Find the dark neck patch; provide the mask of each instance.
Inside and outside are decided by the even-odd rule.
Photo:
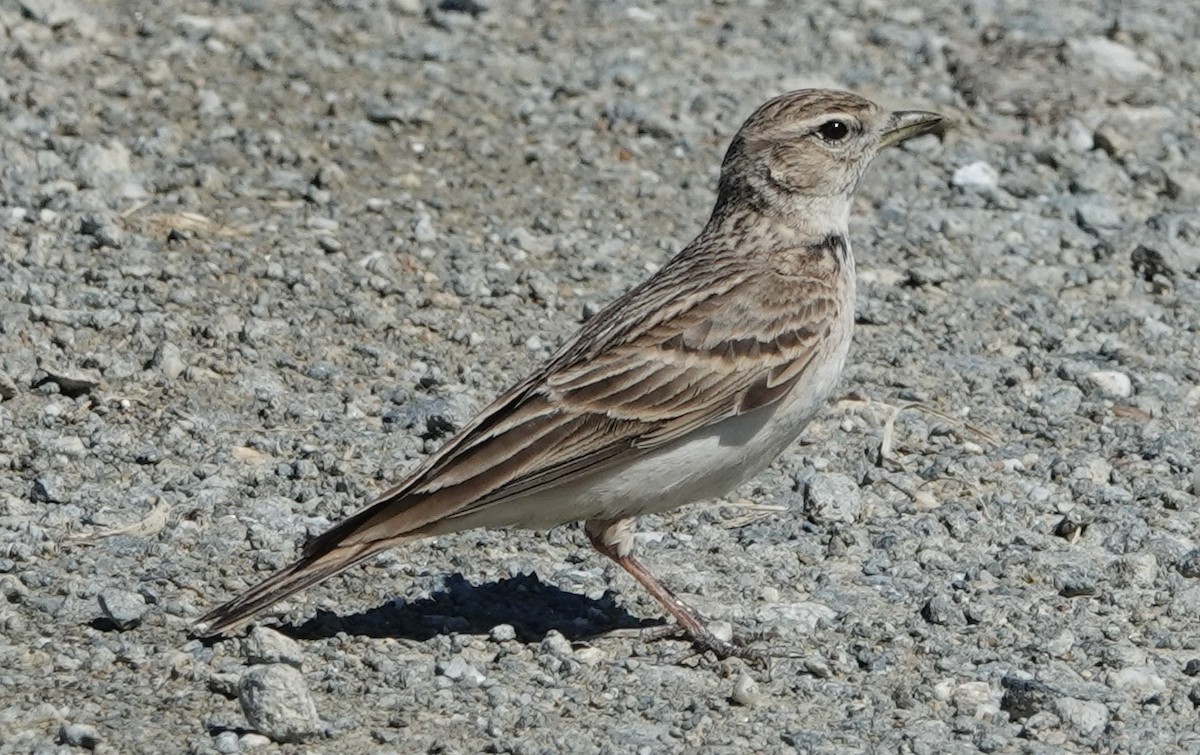
[[[827,236],[811,248],[827,253],[836,262],[839,267],[844,267],[847,263],[848,246],[845,237],[839,234],[832,234]]]

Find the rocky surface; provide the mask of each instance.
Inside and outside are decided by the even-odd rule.
[[[314,751],[393,752],[1183,751],[1198,749],[1200,689],[1200,336],[1199,21],[1192,4],[994,3],[562,3],[456,1],[144,3],[15,0],[0,12],[0,526],[0,752],[265,752],[297,738]],[[687,656],[680,642],[596,634],[653,624],[660,609],[570,527],[545,533],[471,532],[397,550],[288,602],[270,619],[281,631],[205,644],[188,636],[192,619],[292,557],[298,544],[394,481],[595,311],[687,242],[706,218],[724,145],[745,116],[769,95],[816,83],[953,116],[957,129],[882,156],[864,182],[851,224],[860,269],[859,330],[840,398],[771,470],[727,499],[641,522],[640,549],[663,578],[709,615],[780,650],[769,670]]]

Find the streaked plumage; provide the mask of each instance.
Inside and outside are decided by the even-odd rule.
[[[926,112],[886,113],[860,96],[828,90],[800,90],[767,101],[738,131],[724,159],[715,209],[701,234],[654,275],[593,317],[541,367],[497,399],[398,486],[310,542],[297,562],[199,620],[206,635],[225,631],[280,600],[400,542],[482,526],[548,527],[584,519],[591,542],[644,583],[697,641],[722,653],[733,650],[710,637],[695,614],[657,583],[631,555],[631,519],[725,493],[769,464],[799,433],[824,402],[842,370],[853,326],[854,264],[846,234],[852,192],[874,154],[884,146],[933,129],[942,119]]]

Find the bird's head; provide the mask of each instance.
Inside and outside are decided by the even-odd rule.
[[[878,151],[913,137],[938,130],[945,121],[940,115],[921,111],[886,111],[871,101],[848,92],[822,89],[803,89],[778,96],[759,107],[741,127],[727,151],[722,166],[718,207],[724,202],[749,202],[761,211],[786,215],[819,213],[839,216],[844,224],[855,186]]]

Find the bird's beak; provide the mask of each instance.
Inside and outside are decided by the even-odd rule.
[[[891,114],[885,127],[881,140],[880,146],[885,147],[895,145],[914,137],[934,132],[940,130],[945,122],[945,118],[935,113],[922,111],[896,111]]]

